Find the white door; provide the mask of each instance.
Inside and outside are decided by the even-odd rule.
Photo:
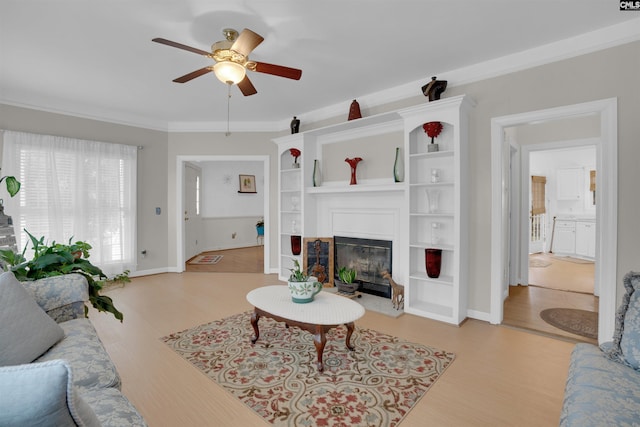
[[[190,164],[185,164],[184,199],[185,248],[185,259],[188,260],[201,252],[202,243],[198,240],[201,235],[200,194],[201,170],[194,165]]]

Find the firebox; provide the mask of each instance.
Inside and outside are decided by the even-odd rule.
[[[391,298],[391,287],[386,279],[382,277],[381,272],[387,270],[390,274],[392,271],[392,241],[361,238],[334,236],[334,278],[339,281],[338,272],[341,267],[345,267],[357,270],[357,276],[356,281],[359,285],[358,291],[387,298]]]

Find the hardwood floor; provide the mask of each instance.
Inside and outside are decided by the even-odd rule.
[[[268,426],[261,418],[176,354],[160,341],[160,337],[197,325],[226,317],[252,308],[245,298],[246,293],[259,286],[281,283],[276,276],[251,273],[216,273],[187,272],[179,274],[171,273],[134,278],[124,288],[115,288],[108,291],[115,304],[124,314],[124,322],[120,323],[111,316],[91,309],[90,317],[121,375],[125,394],[141,412],[150,426]],[[402,427],[423,426],[558,426],[572,343],[469,319],[458,327],[406,314],[396,319],[374,312],[368,312],[356,324],[356,328],[365,327],[456,353],[456,359],[402,422]]]
[[[599,299],[592,294],[588,293],[565,291],[551,288],[556,287],[564,289],[585,290],[593,292],[594,268],[594,263],[588,264],[554,260],[550,255],[532,257],[538,260],[548,261],[556,264],[543,268],[531,268],[536,271],[530,275],[530,283],[536,283],[544,286],[509,286],[509,295],[504,304],[504,325],[520,328],[548,335],[575,342],[587,342],[596,343],[596,341],[567,332],[549,325],[540,318],[539,314],[543,309],[563,307],[579,309],[598,312]]]
[[[201,255],[222,255],[223,257],[217,264],[189,264],[188,260],[184,268],[188,272],[225,272],[264,273],[264,245],[255,246],[224,250],[203,252]]]

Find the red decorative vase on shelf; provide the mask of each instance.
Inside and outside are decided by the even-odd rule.
[[[428,277],[433,278],[438,278],[440,275],[442,255],[442,250],[433,248],[425,248],[425,258],[426,272]]]
[[[349,164],[351,168],[351,174],[350,185],[355,185],[357,184],[356,171],[357,165],[360,161],[364,160],[363,159],[359,157],[354,157],[356,158],[347,158],[346,157],[345,162],[349,163]]]
[[[291,235],[290,240],[291,238],[291,246],[292,254],[295,255],[300,255],[301,251],[301,236],[299,235]]]

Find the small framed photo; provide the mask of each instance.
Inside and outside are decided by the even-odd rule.
[[[239,193],[256,193],[255,175],[239,175]]]
[[[304,238],[303,270],[310,276],[314,276],[326,287],[334,287],[334,253],[333,238],[312,237]]]

